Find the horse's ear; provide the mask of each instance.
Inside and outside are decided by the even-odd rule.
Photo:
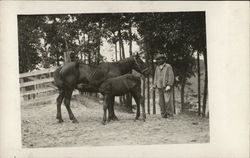
[[[141,55],[144,53],[140,51],[140,52],[137,51],[135,55],[136,58],[141,58]]]
[[[137,52],[136,51],[135,57],[138,58],[140,57],[139,53]]]

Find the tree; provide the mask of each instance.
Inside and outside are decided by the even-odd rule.
[[[37,54],[36,48],[39,44],[39,40],[40,36],[38,29],[39,25],[43,20],[43,18],[39,16],[33,16],[19,15],[18,18],[18,38],[19,58],[19,73],[27,72],[37,68],[37,64],[41,61],[41,57],[39,57],[38,52]]]
[[[162,53],[166,55],[169,60],[168,62],[173,66],[174,71],[175,75],[180,79],[176,82],[176,86],[181,85],[182,106],[184,106],[184,100],[185,86],[187,83],[187,79],[194,75],[195,69],[195,60],[193,55],[194,51],[200,48],[204,49],[207,47],[200,40],[204,38],[204,27],[202,24],[205,20],[200,12],[191,12],[189,13],[149,13],[141,14],[137,16],[138,26],[138,31],[140,35],[143,39],[142,49],[147,53],[151,53],[151,58],[155,56],[158,53]]]

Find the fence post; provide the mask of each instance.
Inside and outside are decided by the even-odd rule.
[[[143,86],[142,90],[143,96],[143,105],[145,108],[145,98],[146,100],[145,93],[145,78],[143,78]]]
[[[148,75],[147,80],[147,104],[148,110],[148,114],[150,114],[150,78]]]
[[[53,79],[51,76],[51,75],[54,70],[55,69],[46,69],[48,70],[43,70],[31,72],[23,73],[19,74],[20,91],[21,95],[20,94],[21,100],[22,101],[29,101],[30,99],[35,100],[38,98],[42,98],[43,99],[42,97],[48,96],[52,94],[51,92],[56,92],[54,88],[49,87],[48,83],[50,83],[54,80]],[[53,85],[52,87],[54,87]]]
[[[175,101],[175,88],[173,84],[173,104],[174,110],[174,114],[176,114],[176,110]]]
[[[156,114],[156,110],[155,101],[155,90],[153,90],[153,114]]]

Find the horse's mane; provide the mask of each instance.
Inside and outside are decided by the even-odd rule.
[[[132,56],[130,57],[128,57],[124,59],[120,60],[116,62],[112,62],[114,63],[118,63],[118,64],[131,62],[133,58]]]
[[[128,57],[124,59],[118,60],[120,61],[112,62],[104,62],[97,64],[93,65],[91,64],[87,64],[82,60],[80,60],[76,61],[79,66],[82,65],[90,66],[92,68],[96,68],[98,65],[103,64],[117,64],[130,63],[132,61],[133,57],[131,56],[132,57]]]
[[[82,65],[92,67],[90,68],[95,68],[99,65],[86,64],[86,62],[85,64],[83,60],[79,60],[78,62],[77,60],[77,63],[80,67]]]

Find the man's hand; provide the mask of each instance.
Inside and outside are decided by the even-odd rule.
[[[171,88],[172,87],[168,86],[165,88],[165,91],[169,91]]]
[[[157,88],[153,85],[150,89],[153,91]]]

